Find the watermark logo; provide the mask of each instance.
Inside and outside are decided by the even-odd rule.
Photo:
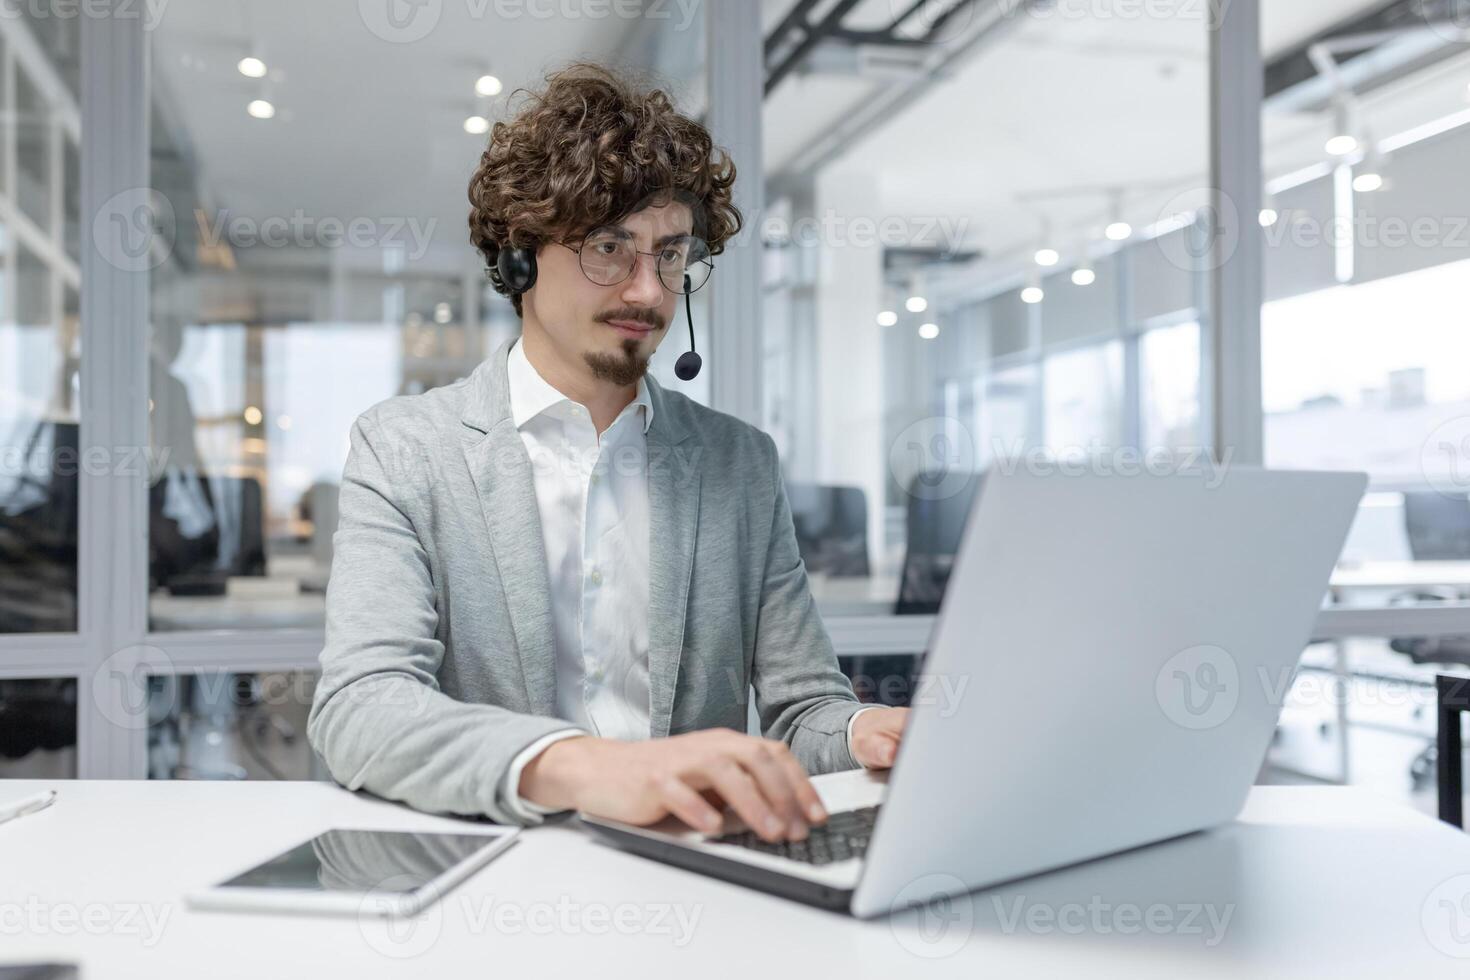
[[[434,30],[442,13],[442,0],[358,0],[358,12],[363,23],[372,34],[382,40],[392,43],[411,43],[421,40]]]
[[[1155,689],[1157,701],[1165,715],[1176,724],[1186,729],[1203,730],[1217,727],[1229,719],[1237,706],[1240,690],[1238,668],[1234,658],[1220,646],[1202,644],[1182,650],[1168,659],[1157,673]]]
[[[1421,446],[1420,459],[1421,472],[1430,486],[1444,496],[1463,496],[1470,491],[1470,416],[1458,416],[1442,423],[1433,430]]]
[[[1421,925],[1431,945],[1446,956],[1463,959],[1470,958],[1470,874],[1460,874],[1445,880],[1431,891],[1421,907]]]
[[[145,644],[138,644],[122,648],[109,655],[94,671],[90,685],[95,706],[108,723],[119,729],[134,731],[148,727],[151,703],[148,679],[152,674],[174,674],[171,658],[160,648]],[[171,701],[151,706],[163,715],[173,708]]]
[[[952,956],[966,945],[974,930],[974,907],[967,885],[955,875],[936,873],[923,876],[911,882],[898,892],[891,905],[891,910],[899,910],[916,904],[915,916],[890,915],[890,926],[899,945],[912,954],[927,959],[939,959]]]
[[[901,486],[908,487],[914,496],[927,500],[947,499],[961,492],[973,478],[976,465],[975,444],[968,429],[957,419],[945,417],[930,417],[917,421],[902,430],[889,448],[889,471]]]
[[[1045,936],[1058,932],[1068,935],[1134,935],[1138,934],[1199,936],[1207,949],[1218,946],[1224,939],[1235,908],[1233,902],[1222,906],[1211,903],[1154,903],[1144,907],[1132,902],[1113,903],[1093,894],[1087,902],[1047,903],[1029,902],[1022,894],[1008,904],[999,896],[992,896],[991,900],[1003,933],[1013,934],[1019,931]]]
[[[144,272],[156,268],[166,260],[175,241],[177,228],[175,212],[168,198],[151,187],[128,188],[113,195],[98,209],[92,224],[93,242],[99,253],[107,263],[124,272]]]
[[[1423,19],[1428,28],[1443,39],[1452,43],[1461,43],[1470,42],[1470,0],[1419,0],[1415,13]]]
[[[1193,189],[1174,195],[1159,211],[1159,223],[1165,227],[1172,226],[1177,230],[1161,234],[1153,242],[1168,263],[1184,271],[1209,271],[1220,268],[1233,257],[1240,243],[1241,227],[1239,210],[1230,196],[1207,190]],[[1202,197],[1207,203],[1200,204]]]
[[[438,896],[431,896],[426,908],[414,915],[404,915],[400,910],[404,894],[422,886],[422,878],[405,874],[386,877],[363,896],[358,905],[357,919],[359,930],[370,947],[387,957],[401,960],[416,957],[427,951],[437,942],[443,927],[443,911]]]

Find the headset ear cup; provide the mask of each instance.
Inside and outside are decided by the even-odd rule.
[[[537,265],[534,252],[527,248],[506,246],[500,249],[496,263],[496,272],[509,295],[516,295],[526,292],[534,286],[537,278]]]

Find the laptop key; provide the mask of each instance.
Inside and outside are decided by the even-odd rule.
[[[806,841],[767,843],[749,830],[710,838],[708,842],[736,846],[817,866],[863,856],[869,843],[879,807],[875,806],[832,814],[824,825],[810,828]]]

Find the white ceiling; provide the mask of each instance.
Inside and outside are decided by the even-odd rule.
[[[512,90],[575,58],[610,59],[623,45],[632,23],[614,18],[494,18],[495,4],[442,2],[432,31],[413,43],[391,43],[373,34],[352,5],[253,0],[247,4],[173,3],[154,34],[154,72],[198,158],[207,203],[250,217],[288,216],[434,220],[433,248],[468,262],[465,188],[486,137],[464,134],[461,122],[475,107],[471,85],[487,64]],[[968,243],[1000,256],[1029,248],[1039,233],[1042,211],[1070,241],[1094,234],[1109,212],[1106,196],[1061,198],[1043,207],[1017,201],[1017,196],[1103,185],[1128,187],[1129,219],[1146,226],[1178,190],[1201,186],[1207,162],[1206,35],[1201,17],[1142,20],[1025,17],[885,125],[871,130],[832,168],[872,174],[874,215],[940,216],[964,222]],[[768,174],[889,81],[794,74],[766,102],[764,142]],[[1443,70],[1384,89],[1366,102],[1380,136],[1464,107],[1465,86]],[[1263,45],[1272,54],[1382,1],[1376,0],[1263,0]],[[1319,158],[1327,122],[1313,115],[1266,119],[1269,176]],[[243,108],[262,86],[239,75],[234,64],[253,44],[272,68],[266,86],[279,114],[267,122],[248,117]],[[865,0],[851,22],[876,26],[890,16],[895,0]],[[768,31],[792,0],[763,0],[762,14]],[[1220,0],[1178,0],[1187,10],[1210,9]]]
[[[297,208],[314,217],[435,220],[434,249],[466,251],[467,184],[487,137],[465,134],[461,123],[476,108],[472,84],[488,65],[506,86],[493,108],[501,109],[513,88],[536,81],[548,70],[576,58],[608,59],[623,41],[629,22],[612,18],[548,19],[529,16],[494,19],[495,4],[447,2],[427,5],[439,18],[424,38],[395,44],[376,36],[358,14],[359,4],[269,0],[223,3],[172,2],[154,34],[153,73],[197,155],[208,203],[246,217],[291,216]],[[254,43],[271,69],[267,87],[278,114],[271,120],[251,119],[244,106],[260,93],[260,83],[241,76],[234,65]]]
[[[1061,196],[1046,204],[1020,199],[1093,187],[1125,188],[1125,218],[1143,228],[1182,208],[1202,204],[1208,164],[1208,51],[1203,10],[1218,6],[1218,0],[1176,0],[1187,16],[1133,20],[1065,17],[1019,17],[992,41],[983,41],[955,74],[930,86],[917,101],[884,125],[871,129],[828,167],[831,172],[857,173],[873,181],[872,216],[948,216],[967,228],[965,243],[1005,262],[1025,258],[1037,246],[1045,220],[1053,227],[1052,242],[1066,254],[1099,235],[1111,212],[1110,195]],[[765,124],[767,173],[781,171],[813,138],[881,92],[884,82],[851,77],[793,75],[767,101]],[[1364,100],[1364,114],[1379,138],[1465,108],[1470,68],[1461,60],[1387,86]],[[1263,0],[1262,43],[1269,58],[1383,0]],[[1274,113],[1263,119],[1268,179],[1320,160],[1329,125],[1325,115]],[[771,24],[791,3],[769,0],[766,13]],[[1084,6],[1060,0],[1063,9]]]

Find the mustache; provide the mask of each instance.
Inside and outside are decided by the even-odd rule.
[[[647,308],[637,308],[627,307],[603,312],[596,315],[593,321],[600,322],[606,322],[616,320],[644,323],[658,330],[664,329],[667,320],[656,310]]]

